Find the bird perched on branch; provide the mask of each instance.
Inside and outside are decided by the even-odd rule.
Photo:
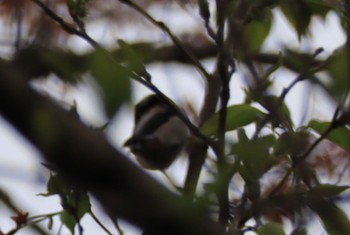
[[[146,97],[136,105],[134,118],[135,124],[133,135],[123,145],[129,147],[131,151],[136,157],[139,163],[146,169],[161,170],[167,169],[180,153],[184,146],[189,136],[189,131],[186,125],[176,115],[176,111],[154,94]]]

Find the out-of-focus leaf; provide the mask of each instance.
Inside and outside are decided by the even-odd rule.
[[[309,133],[304,131],[300,131],[296,132],[284,132],[278,139],[275,146],[274,147],[274,154],[276,157],[285,154],[298,155],[302,153],[308,145],[309,143]]]
[[[267,168],[269,164],[269,151],[271,147],[275,144],[276,140],[274,135],[267,135],[257,139],[245,141],[241,141],[233,145],[232,150],[233,153],[236,154],[243,164],[240,170],[242,176],[246,182],[253,182],[261,176]]]
[[[294,229],[290,235],[307,235],[307,232],[305,228],[298,228]]]
[[[349,77],[350,73],[350,66],[349,68],[350,60],[350,55],[347,50],[343,50],[335,53],[328,59],[328,71],[332,79],[331,84],[330,82],[329,88],[333,95],[334,95],[339,98],[343,97],[346,92],[346,95],[349,91],[350,87],[350,81]]]
[[[270,112],[271,118],[271,123],[273,127],[287,127],[290,129],[292,128],[293,124],[290,116],[290,112],[288,107],[284,101],[281,105],[279,102],[279,97],[272,95],[265,95],[259,100],[257,100],[262,106]]]
[[[273,152],[276,157],[280,156],[281,155],[288,154],[289,152],[289,141],[288,143],[290,133],[288,132],[284,132],[278,139],[274,147],[274,152]]]
[[[341,147],[342,148],[350,153],[350,130],[346,127],[338,127],[330,132],[330,134],[328,134],[326,138],[330,140]],[[324,122],[313,120],[309,122],[308,126],[320,134],[324,133],[330,125],[332,123],[328,122]]]
[[[127,64],[125,65],[128,69],[129,70],[134,72],[140,76],[147,78],[145,79],[150,79],[150,76],[146,70],[146,69],[140,55],[129,45],[124,41],[122,40],[118,40],[118,42],[121,48],[121,52],[122,52],[125,58],[125,61],[123,61]]]
[[[350,234],[350,223],[348,218],[346,214],[338,207],[332,202],[327,200],[317,201],[313,200],[309,200],[308,202],[308,206],[318,215],[322,222],[326,230],[329,235],[339,235]]]
[[[273,223],[268,223],[263,225],[255,232],[259,235],[285,235],[282,225]]]
[[[87,212],[88,214],[91,210],[91,207],[90,200],[86,191],[83,191],[75,189],[69,192],[69,193],[65,195],[61,195],[61,202],[62,206],[64,209],[61,214],[61,219],[62,223],[66,225],[70,230],[70,231],[74,231],[74,229],[76,225]]]
[[[308,26],[309,26],[311,20],[312,12],[309,5],[308,4],[307,5],[305,0],[285,0],[287,1],[282,1],[282,4],[280,4],[281,9],[284,14],[288,20],[295,29],[297,32],[298,37],[300,41],[300,39],[302,35],[306,34]]]
[[[243,33],[243,38],[244,46],[245,44],[244,50],[249,50],[244,52],[253,54],[259,52],[263,43],[268,35],[270,31],[272,23],[272,15],[271,11],[267,10],[269,11],[263,11],[265,12],[265,16],[258,20],[253,20],[247,24],[244,28]]]
[[[284,53],[283,62],[287,64],[294,70],[299,72],[303,74],[308,73],[309,73],[310,69],[310,68],[315,66],[314,57],[313,55],[309,53],[305,53],[289,49],[285,49]]]
[[[71,16],[75,21],[80,20],[80,21],[84,19],[88,13],[88,4],[89,0],[66,0],[69,12]]]
[[[129,99],[130,95],[130,83],[129,79],[132,73],[130,70],[119,64],[109,55],[100,50],[96,50],[93,56],[91,56],[91,70],[93,75],[100,86],[102,91],[102,96],[104,100],[105,107],[108,115],[111,116],[116,112],[122,103]]]
[[[73,83],[79,80],[82,74],[87,71],[89,65],[88,64],[87,56],[79,55],[69,51],[55,50],[50,48],[35,46],[29,46],[31,47],[24,48],[18,51],[14,59],[14,63],[23,70],[29,79],[45,77],[51,73],[55,74],[64,81]]]
[[[42,193],[38,195],[43,196],[47,196],[58,195],[62,194],[63,195],[68,194],[70,190],[70,186],[62,180],[62,178],[57,175],[51,174],[49,180],[47,184],[47,193]]]
[[[63,224],[66,225],[69,230],[74,234],[74,229],[77,223],[85,214],[91,212],[91,205],[89,197],[86,190],[82,190],[69,182],[64,180],[59,174],[51,174],[50,178],[47,185],[47,193],[39,195],[44,196],[58,195],[61,200],[61,204],[64,210],[61,213],[60,217]]]
[[[74,235],[74,229],[77,223],[76,219],[70,214],[66,211],[63,211],[60,215],[61,222],[69,229],[72,235]]]
[[[79,196],[77,198],[77,214],[79,219],[80,219],[87,213],[91,212],[91,206],[90,199],[87,192],[83,192],[79,191]]]
[[[323,184],[312,188],[307,192],[305,196],[309,198],[326,198],[332,198],[337,196],[344,191],[350,188],[348,187],[350,186],[340,186],[328,184]]]
[[[50,51],[45,53],[45,59],[49,65],[51,70],[61,79],[64,81],[73,82],[75,82],[81,79],[81,75],[88,69],[87,66],[88,65],[87,60],[85,57],[77,55],[71,52],[64,52]]]
[[[320,16],[324,19],[329,11],[334,10],[334,6],[332,6],[332,3],[327,3],[327,1],[313,0],[305,0],[306,3],[309,7],[312,13],[312,15],[316,15]]]
[[[261,118],[264,114],[263,112],[256,108],[249,105],[243,104],[239,104],[241,105],[235,105],[228,107],[227,114],[226,127],[226,131],[231,131],[249,124],[256,121]],[[203,133],[209,136],[214,135],[217,133],[218,124],[219,116],[219,112],[217,112],[205,123],[202,129]]]

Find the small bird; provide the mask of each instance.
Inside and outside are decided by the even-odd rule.
[[[179,154],[183,148],[189,136],[189,131],[186,125],[179,119],[174,110],[169,107],[166,103],[153,94],[146,97],[137,104],[135,108],[134,120],[135,124],[133,135],[125,142],[124,146],[129,147],[131,151],[136,157],[141,166],[147,169],[154,170],[164,170],[169,167]]]

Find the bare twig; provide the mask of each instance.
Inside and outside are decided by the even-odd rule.
[[[109,235],[113,235],[112,234],[104,225],[90,209],[89,215],[90,214],[94,221]],[[121,233],[120,235],[122,235]]]
[[[102,47],[83,30],[81,30],[81,26],[77,29],[74,25],[67,22],[61,17],[59,16],[53,11],[45,4],[39,0],[31,0],[40,7],[46,14],[46,15],[52,19],[62,27],[67,33],[76,35],[84,39],[94,47],[97,48],[101,49]]]
[[[132,1],[130,0],[117,0],[129,6],[138,12],[142,15],[153,24],[159,28],[163,31],[170,37],[174,44],[188,56],[194,64],[195,66],[202,74],[207,80],[211,79],[211,76],[202,65],[198,59],[192,54],[192,52],[187,49],[183,44],[178,37],[176,37],[168,27],[162,22],[155,19],[149,14],[141,7]]]
[[[297,83],[301,82],[310,77],[314,77],[315,73],[320,71],[326,66],[326,62],[321,62],[312,68],[308,71],[297,76],[289,85],[289,86],[283,89],[277,101],[276,108],[275,106],[276,109],[280,108],[283,103],[284,100],[287,95]],[[259,133],[262,129],[271,119],[273,114],[271,113],[265,117],[257,128],[253,136],[253,139],[257,138]],[[314,53],[314,57],[318,55],[318,50]]]
[[[124,235],[124,232],[120,226],[119,222],[118,224],[118,219],[116,219],[112,220],[112,221],[119,233],[119,235]]]

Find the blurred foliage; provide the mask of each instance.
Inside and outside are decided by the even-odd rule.
[[[129,69],[117,63],[111,56],[100,50],[97,50],[95,54],[92,56],[91,65],[91,72],[93,76],[96,80],[100,86],[102,90],[102,95],[106,109],[108,115],[113,115],[117,111],[121,104],[130,98],[130,82],[128,78],[131,76],[132,70]]]
[[[214,177],[213,183],[199,182],[207,186],[208,194],[196,195],[216,217],[217,213],[211,207],[222,209],[221,193],[227,191],[229,216],[227,226],[232,226],[233,235],[251,231],[259,235],[285,235],[283,220],[289,219],[292,226],[292,235],[306,235],[313,215],[317,216],[329,235],[350,234],[350,222],[344,209],[337,203],[345,198],[350,172],[350,141],[349,120],[340,115],[334,115],[333,120],[321,120],[309,118],[307,125],[294,123],[292,119],[292,107],[288,107],[285,99],[298,83],[310,84],[328,94],[328,98],[345,114],[349,113],[349,68],[350,48],[346,44],[329,56],[320,57],[322,47],[315,50],[302,50],[286,46],[279,49],[279,53],[265,52],[264,45],[277,19],[275,12],[279,11],[287,19],[300,42],[311,36],[310,26],[314,18],[324,22],[329,12],[336,12],[342,22],[349,22],[346,1],[330,0],[253,0],[217,1],[202,0],[192,1],[135,1],[133,9],[126,7],[122,1],[80,0],[52,1],[40,9],[34,1],[25,0],[21,1],[3,0],[0,4],[0,18],[9,23],[7,27],[18,34],[12,36],[14,48],[11,55],[0,55],[2,59],[9,61],[25,75],[29,82],[54,76],[73,87],[80,83],[84,77],[92,78],[98,85],[98,95],[102,98],[107,117],[112,119],[121,106],[129,101],[132,93],[131,81],[138,81],[162,97],[162,93],[156,89],[147,68],[149,63],[156,62],[165,63],[174,61],[189,64],[197,67],[209,85],[215,74],[223,80],[231,80],[231,75],[243,71],[245,97],[241,103],[218,109],[197,131],[207,137],[209,146],[216,158],[209,158],[202,170]],[[78,187],[55,173],[50,175],[45,196],[59,195],[63,210],[57,214],[45,216],[49,221],[54,216],[59,215],[62,223],[73,233],[85,214],[91,214],[91,206],[87,190]],[[155,9],[164,9],[174,3],[177,10],[194,8],[201,20],[199,26],[192,30],[179,33],[148,13]],[[114,37],[112,43],[106,45],[91,38],[85,29],[102,19],[107,25],[106,30],[125,25],[150,32],[152,36],[148,38],[139,38],[137,42]],[[339,153],[346,153],[347,164],[339,172],[337,182],[328,182],[329,178],[321,169],[321,161],[327,158],[327,164],[341,168],[339,162],[344,156]],[[275,92],[276,74],[286,69],[295,73],[295,79],[279,93]],[[223,69],[218,64],[215,71],[205,71],[201,66],[202,59],[217,59],[219,54],[232,63]],[[45,112],[39,114],[41,136],[49,142],[55,129],[46,125]],[[73,37],[79,37],[92,45],[90,49],[82,52],[70,47],[67,42]],[[155,30],[159,30],[169,37],[169,41],[161,43],[153,38]],[[44,19],[53,23],[50,33],[46,33]],[[13,209],[12,202],[3,194],[2,201]],[[325,145],[325,138],[335,144],[333,149]],[[219,140],[222,130],[229,138]],[[349,35],[348,28],[343,25],[343,30]],[[252,221],[257,225],[252,227],[248,226]],[[154,28],[150,29],[149,22],[153,23]],[[216,194],[213,201],[211,192]],[[22,30],[24,26],[30,30]]]
[[[266,114],[254,107],[245,104],[241,104],[239,105],[234,105],[227,108],[226,131],[230,131],[235,130],[240,127],[243,127],[251,123],[258,121],[258,120],[263,118]],[[219,115],[220,111],[216,113],[203,125],[202,129],[203,133],[204,133],[209,136],[211,136],[217,134],[217,124],[219,119]]]
[[[74,185],[63,178],[57,174],[51,174],[47,186],[47,193],[41,194],[39,195],[43,196],[47,196],[58,195],[61,200],[61,205],[63,208],[59,215],[62,223],[69,229],[72,234],[74,234],[75,228],[80,222],[83,216],[91,211],[91,206],[89,197],[87,191]]]

